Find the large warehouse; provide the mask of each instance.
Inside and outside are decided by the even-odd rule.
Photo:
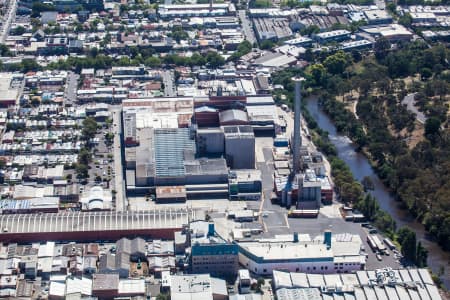
[[[200,210],[174,209],[164,209],[139,212],[137,211],[115,212],[82,212],[51,214],[26,214],[4,215],[0,215],[0,225],[2,229],[2,233],[0,236],[0,242],[16,242],[20,243],[33,242],[39,242],[45,240],[86,242],[91,241],[115,241],[123,237],[131,238],[136,236],[155,239],[174,239],[174,231],[179,231],[185,225],[191,221],[204,218],[204,213]]]

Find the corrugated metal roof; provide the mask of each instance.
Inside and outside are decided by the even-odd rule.
[[[83,231],[81,232],[96,231],[123,230],[154,229],[163,228],[177,228],[189,222],[189,219],[194,219],[198,212],[194,210],[178,209],[167,209],[163,210],[154,210],[139,212],[133,212],[129,211],[123,212],[93,212],[85,213],[79,212],[69,213],[69,212],[54,214],[26,214],[0,215],[0,228],[8,228],[8,233],[72,232]]]
[[[155,146],[155,156],[156,176],[161,177],[171,177],[184,176],[185,174],[184,162],[186,155],[195,153],[195,144],[194,140],[190,138],[190,133],[188,128],[178,128],[174,129],[157,129],[154,131],[155,139],[154,148]]]

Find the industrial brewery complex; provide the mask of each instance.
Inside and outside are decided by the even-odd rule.
[[[308,65],[304,55],[328,49],[349,53],[353,51],[371,51],[377,39],[382,38],[393,45],[417,38],[410,28],[395,22],[385,6],[323,3],[293,10],[280,9],[280,0],[271,8],[257,8],[233,1],[66,0],[33,1],[29,0],[0,0],[0,299],[23,299],[288,300],[396,300],[435,300],[446,299],[427,268],[417,268],[405,261],[399,246],[377,230],[360,211],[344,205],[335,189],[331,164],[314,142],[304,117],[305,98],[304,77],[288,78],[294,90],[289,99],[278,99],[276,92],[287,91],[287,86],[273,83],[274,74],[290,67],[301,69]],[[450,6],[398,6],[398,12],[412,13],[412,26],[425,26],[424,39],[448,39]],[[353,33],[335,24],[351,24],[363,20]],[[298,30],[316,25],[318,32],[299,35]],[[240,53],[246,40],[251,48],[244,54]]]

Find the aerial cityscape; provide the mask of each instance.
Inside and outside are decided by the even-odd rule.
[[[450,300],[450,1],[444,0],[24,0],[0,0],[0,298],[11,299],[299,300]]]

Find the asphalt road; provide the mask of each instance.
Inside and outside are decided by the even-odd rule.
[[[421,123],[423,124],[425,123],[427,118],[426,117],[423,113],[424,112],[419,111],[417,107],[415,105],[415,101],[414,99],[415,93],[412,93],[405,96],[401,103],[404,104],[406,104],[408,110],[416,115],[416,119]]]
[[[251,22],[248,17],[247,19],[246,11],[244,10],[239,10],[238,13],[238,15],[241,21],[242,27],[245,36],[247,41],[249,41],[252,45],[256,42],[257,42],[252,26]]]
[[[124,180],[123,175],[123,171],[121,149],[121,111],[121,106],[111,106],[110,111],[112,112],[113,122],[113,126],[112,130],[114,134],[114,143],[113,150],[114,160],[115,180],[114,184],[116,193],[116,199],[115,201],[116,211],[123,211],[127,210],[128,206],[128,202],[126,197]]]
[[[16,15],[17,4],[17,0],[11,0],[10,4],[8,8],[7,15],[3,20],[3,24],[0,30],[0,43],[4,43],[9,33],[10,26],[12,22]]]
[[[76,102],[77,96],[77,91],[79,75],[76,74],[72,72],[69,72],[67,80],[66,91],[66,104],[70,104],[72,105]]]
[[[174,84],[174,78],[173,71],[172,71],[167,70],[162,72],[162,77],[164,85],[164,96],[169,97],[177,96],[176,95]]]

